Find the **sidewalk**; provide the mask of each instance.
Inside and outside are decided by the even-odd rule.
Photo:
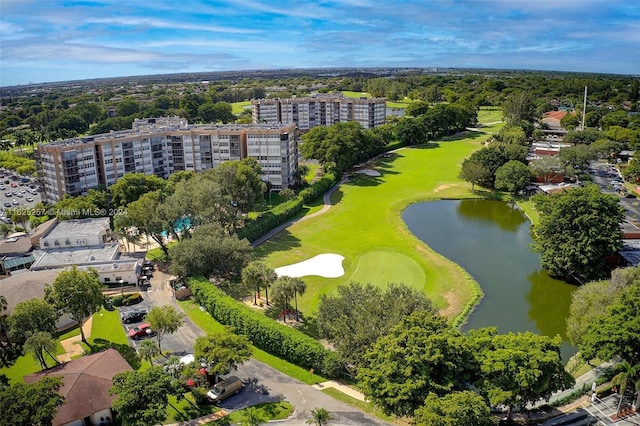
[[[73,357],[76,357],[84,354],[84,350],[80,344],[81,340],[81,334],[73,337],[66,339],[60,342],[64,349],[65,349],[65,353],[57,356],[58,360],[62,363],[66,362],[71,361]],[[91,334],[92,322],[92,316],[83,324],[83,330],[85,338],[89,338]]]
[[[345,385],[339,383],[335,381],[328,381],[312,385],[312,387],[316,389],[321,390],[328,388],[334,388],[347,395],[355,399],[362,401],[366,401],[365,397],[362,393],[357,390]]]

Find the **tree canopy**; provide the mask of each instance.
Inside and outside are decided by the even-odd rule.
[[[15,307],[12,313],[7,319],[9,334],[14,338],[20,340],[24,340],[31,335],[37,332],[43,331],[52,334],[55,332],[58,316],[53,306],[40,299],[35,299],[19,302]]]
[[[156,334],[156,338],[158,342],[158,349],[161,355],[162,354],[161,343],[164,337],[168,334],[172,334],[176,332],[184,322],[183,316],[176,308],[171,305],[165,305],[161,306],[153,306],[144,319],[150,324],[150,329]]]
[[[615,196],[602,193],[596,185],[588,185],[582,188],[574,188],[555,195],[538,195],[533,198],[536,207],[540,213],[540,222],[534,226],[535,238],[533,250],[541,254],[541,265],[555,275],[584,282],[607,276],[605,257],[617,251],[622,245],[622,235],[620,224],[624,217],[624,212]]]
[[[340,356],[347,364],[360,365],[368,348],[379,338],[383,336],[406,316],[418,311],[435,312],[430,300],[425,297],[423,293],[405,285],[392,283],[384,290],[371,284],[364,285],[357,282],[351,282],[350,284],[338,286],[335,293],[320,295],[317,320],[319,333],[331,342]]]
[[[590,360],[597,357],[606,361],[617,355],[632,365],[640,364],[640,285],[634,284],[623,290],[615,300],[607,307],[604,315],[599,316],[587,325],[578,346],[584,359]]]
[[[481,393],[485,395],[492,405],[504,404],[511,407],[518,404],[523,406],[541,399],[548,399],[553,392],[571,387],[574,379],[565,371],[560,354],[561,340],[560,335],[553,338],[529,332],[498,335],[494,328],[474,330],[469,337],[477,361],[480,367],[480,377],[476,384]]]
[[[33,384],[28,384],[17,382],[8,387],[0,390],[0,413],[2,413],[2,419],[3,425],[10,426],[39,425],[50,425],[59,407],[64,403],[64,397],[58,393],[62,385],[62,380],[58,377],[43,377],[41,380]]]
[[[235,234],[229,235],[217,224],[208,224],[201,226],[194,230],[192,237],[184,240],[170,248],[171,265],[170,267],[171,273],[182,277],[203,276],[208,277],[212,275],[223,276],[238,275],[251,259],[252,247],[246,239],[240,240]]]
[[[365,356],[366,366],[359,368],[357,377],[366,396],[386,412],[401,416],[412,415],[416,409],[423,405],[425,396],[431,392],[443,396],[452,391],[471,378],[472,354],[463,335],[448,325],[446,319],[431,312],[419,311],[406,317],[387,334],[380,338],[367,352]]]
[[[501,190],[505,190],[514,193],[525,188],[525,186],[529,184],[532,178],[532,174],[530,170],[526,165],[519,161],[511,160],[500,167],[496,170],[495,185],[496,189]]]
[[[99,280],[98,272],[94,269],[89,269],[87,272],[78,270],[74,264],[71,269],[59,273],[52,285],[45,286],[45,300],[55,306],[59,311],[67,313],[71,319],[79,322],[82,341],[86,343],[86,339],[82,326],[85,320],[101,309],[103,303],[102,286]]]
[[[455,391],[439,398],[435,393],[429,393],[425,401],[423,406],[417,409],[413,421],[416,426],[458,426],[462,425],[485,426],[491,426],[495,424],[492,418],[489,407],[485,402],[483,397],[472,391]]]
[[[201,360],[207,364],[207,371],[214,376],[216,382],[219,375],[226,374],[231,370],[237,369],[237,365],[247,360],[251,357],[252,353],[249,342],[246,336],[238,335],[228,332],[219,332],[196,338],[194,346],[194,356],[196,360]]]
[[[117,396],[112,405],[113,409],[117,411],[122,422],[123,426],[143,426],[161,423],[166,419],[167,413],[168,395],[174,393],[171,376],[165,373],[161,367],[152,367],[145,370],[120,372],[116,374],[112,380],[113,385],[110,389],[110,393]]]
[[[167,184],[165,180],[155,175],[146,175],[142,173],[127,173],[119,178],[114,184],[109,187],[109,191],[111,194],[111,200],[114,206],[119,207],[125,207],[130,203],[138,200],[144,194],[158,190],[164,190]]]

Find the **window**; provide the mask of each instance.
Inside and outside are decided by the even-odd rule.
[[[110,278],[106,277],[104,279],[105,282],[110,282]]]

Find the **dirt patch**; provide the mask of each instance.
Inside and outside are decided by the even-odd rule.
[[[451,318],[458,313],[460,309],[457,295],[456,295],[452,289],[443,295],[443,297],[447,302],[447,308],[440,310],[440,314],[446,317]]]
[[[457,186],[457,184],[443,184],[439,186],[433,191],[437,193],[438,192],[443,191],[450,188]]]

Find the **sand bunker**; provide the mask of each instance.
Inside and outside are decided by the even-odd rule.
[[[280,276],[301,277],[306,276],[315,275],[327,278],[336,278],[344,275],[344,270],[342,266],[343,256],[336,254],[326,253],[328,254],[322,254],[301,262],[281,267],[275,269],[276,274]]]
[[[359,173],[364,174],[368,176],[377,177],[381,176],[381,173],[375,170],[369,169],[361,169],[363,170],[359,170],[355,173]]]

